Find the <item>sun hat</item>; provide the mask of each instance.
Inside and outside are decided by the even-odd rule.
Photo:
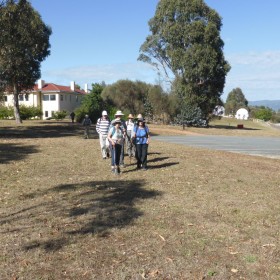
[[[131,114],[129,114],[128,117],[129,119],[133,119],[135,117]]]
[[[137,119],[142,118],[143,118],[142,114],[138,114],[137,117]]]
[[[114,126],[115,124],[120,123],[121,124],[122,123],[120,119],[117,119],[113,120],[113,122]]]
[[[115,116],[123,116],[124,115],[121,110],[118,110],[115,114]]]
[[[108,112],[104,110],[102,113],[102,116],[107,116],[108,114],[106,113]]]

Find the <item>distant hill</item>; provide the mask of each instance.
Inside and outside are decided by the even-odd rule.
[[[280,111],[280,100],[262,100],[258,101],[249,101],[249,106],[263,106],[268,107],[272,109],[277,112],[279,109]]]

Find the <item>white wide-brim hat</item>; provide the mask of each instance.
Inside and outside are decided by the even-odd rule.
[[[115,114],[115,116],[123,116],[124,114],[123,115],[122,111],[118,110]]]

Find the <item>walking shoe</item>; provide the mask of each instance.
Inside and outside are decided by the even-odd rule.
[[[111,168],[111,171],[114,175],[115,171],[115,168]]]
[[[120,174],[119,169],[116,168],[115,171],[115,175],[119,175]]]

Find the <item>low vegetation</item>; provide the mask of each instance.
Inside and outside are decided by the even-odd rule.
[[[149,150],[149,171],[136,171],[134,160],[126,159],[127,166],[118,178],[110,173],[110,161],[101,159],[98,136],[93,133],[88,141],[84,139],[81,125],[60,121],[27,121],[15,127],[13,121],[0,121],[0,173],[1,179],[0,202],[0,280],[17,279],[181,279],[279,279],[280,271],[279,225],[280,213],[279,198],[280,160],[217,151],[213,151],[152,141]],[[158,134],[195,133],[224,134],[241,132],[248,135],[279,135],[279,130],[255,123],[244,123],[244,129],[236,129],[236,124],[214,123],[207,129],[188,128],[184,131],[176,127],[151,125],[152,132]]]

